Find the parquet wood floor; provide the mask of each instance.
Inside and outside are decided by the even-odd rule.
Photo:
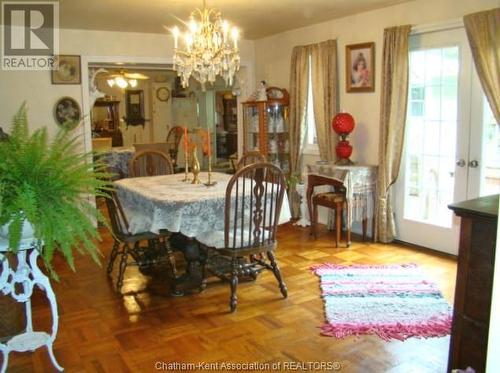
[[[449,338],[419,339],[385,342],[376,337],[350,337],[343,340],[320,336],[318,327],[324,322],[323,306],[319,288],[319,279],[308,270],[311,265],[324,262],[343,263],[418,263],[430,279],[437,283],[448,301],[452,302],[457,262],[450,257],[402,246],[355,242],[350,248],[334,248],[332,232],[321,229],[316,241],[309,237],[308,230],[287,224],[279,228],[279,246],[277,257],[289,291],[288,300],[282,298],[272,273],[264,271],[255,282],[240,283],[238,290],[239,302],[236,314],[228,313],[229,286],[214,279],[203,293],[178,298],[169,296],[163,269],[156,269],[153,277],[145,276],[133,267],[126,270],[123,296],[115,291],[103,268],[111,247],[110,236],[105,232],[102,246],[103,266],[99,267],[86,257],[76,259],[77,272],[72,272],[61,259],[57,259],[55,266],[62,279],[53,285],[58,300],[60,316],[59,332],[54,347],[57,358],[67,372],[154,372],[161,362],[170,363],[258,362],[281,363],[281,369],[285,372],[285,363],[337,362],[341,364],[340,372],[446,372]],[[53,372],[46,350],[42,349],[31,353],[11,353],[9,372]],[[33,302],[35,313],[35,324],[47,328],[50,323],[50,313],[42,297],[35,295]],[[289,370],[301,370],[299,366],[288,365]]]

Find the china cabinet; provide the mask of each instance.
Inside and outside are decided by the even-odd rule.
[[[290,170],[290,161],[289,150],[290,146],[289,133],[289,98],[286,90],[273,87],[267,88],[267,101],[248,101],[243,103],[243,152],[254,151],[258,151],[267,157],[268,161],[279,167],[287,174]]]
[[[476,372],[484,372],[486,368],[490,315],[496,311],[491,308],[497,237],[499,195],[492,195],[453,204],[449,206],[461,219],[459,248],[455,294],[453,309],[453,318],[450,343],[448,370],[471,368]]]

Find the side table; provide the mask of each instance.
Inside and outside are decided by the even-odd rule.
[[[58,363],[54,355],[53,348],[53,343],[56,337],[58,329],[58,313],[56,299],[48,278],[38,267],[37,260],[39,253],[37,249],[31,248],[20,248],[17,254],[17,266],[15,269],[11,268],[6,253],[8,246],[8,240],[0,238],[0,262],[1,266],[0,281],[0,289],[4,296],[10,296],[18,302],[25,304],[26,326],[24,333],[13,336],[5,343],[0,343],[0,350],[3,354],[3,361],[0,371],[2,373],[6,372],[8,363],[9,354],[11,351],[20,352],[32,351],[43,346],[47,346],[48,352],[53,365],[59,372],[64,370]],[[41,331],[33,331],[31,299],[35,285],[39,288],[44,291],[51,307],[52,319],[53,320],[51,334]],[[18,285],[22,285],[22,292]]]

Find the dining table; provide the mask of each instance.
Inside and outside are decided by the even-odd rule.
[[[114,181],[114,187],[128,221],[130,233],[150,232],[157,233],[161,230],[166,230],[172,233],[178,232],[189,241],[194,242],[195,237],[200,237],[211,232],[224,230],[225,198],[227,185],[232,176],[224,173],[211,172],[211,181],[216,183],[210,187],[204,184],[208,179],[208,172],[200,172],[199,179],[203,182],[199,184],[192,184],[192,174],[188,174],[189,180],[185,181],[185,173],[157,176],[129,178]],[[285,193],[278,223],[282,224],[288,222],[291,217],[288,199]]]
[[[113,147],[104,151],[100,155],[101,159],[106,165],[109,171],[115,174],[115,178],[125,178],[129,176],[129,162],[133,157],[135,153],[135,149],[132,145],[132,147]]]

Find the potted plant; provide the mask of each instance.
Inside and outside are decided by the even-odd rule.
[[[73,250],[89,254],[98,263],[98,250],[95,243],[100,237],[95,225],[96,221],[104,223],[104,219],[89,197],[106,196],[106,191],[109,187],[107,180],[109,175],[104,172],[104,164],[92,161],[92,154],[81,152],[78,138],[65,129],[72,126],[62,126],[53,139],[49,140],[46,127],[39,129],[30,134],[28,128],[26,105],[24,103],[14,116],[9,138],[0,142],[0,234],[7,238],[9,251],[17,252],[23,239],[31,239],[52,277],[58,279],[51,263],[55,252],[60,252],[73,270],[74,260]]]

